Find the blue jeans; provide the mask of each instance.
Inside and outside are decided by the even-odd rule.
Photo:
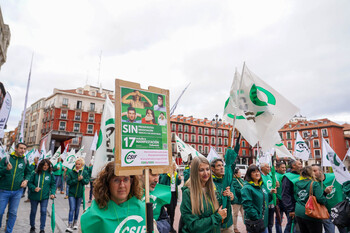
[[[69,192],[69,186],[66,181],[66,196],[68,196]]]
[[[80,207],[82,199],[83,198],[77,198],[68,196],[69,204],[69,216],[68,223],[71,224],[73,223],[73,218],[74,220],[74,221],[78,221]]]
[[[323,225],[325,232],[326,233],[335,233],[335,226],[331,221],[330,219],[324,219],[326,220],[322,220]],[[347,233],[347,232],[346,228],[339,228],[338,226],[339,233]]]
[[[48,201],[50,199],[46,199],[40,201],[30,200],[31,206],[30,219],[30,223],[31,227],[35,227],[35,219],[38,205],[40,202],[40,230],[44,230],[45,229],[46,217],[47,213]]]
[[[268,228],[266,227],[264,231],[260,232],[263,233],[268,233]],[[249,231],[248,233],[250,233]]]
[[[13,229],[17,216],[17,212],[21,197],[23,193],[23,189],[21,188],[15,191],[1,190],[0,191],[0,227],[1,229],[2,218],[7,205],[8,205],[8,220],[7,224],[6,233],[11,233]]]
[[[90,181],[90,187],[89,200],[91,201],[92,200],[93,190],[93,182]]]
[[[56,187],[56,188],[61,190],[62,192],[63,190],[63,185],[62,176],[60,175],[55,175]]]

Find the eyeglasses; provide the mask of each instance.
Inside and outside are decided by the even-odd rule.
[[[127,184],[131,182],[132,182],[132,178],[130,177],[124,177],[123,179],[121,178],[117,178],[113,179],[113,182],[116,184],[120,185],[122,181],[124,184]]]

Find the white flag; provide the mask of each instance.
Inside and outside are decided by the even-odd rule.
[[[91,145],[90,150],[95,151],[96,151],[97,142],[98,140],[98,135],[96,131]]]
[[[323,162],[323,167],[326,159],[331,166],[335,175],[335,177],[338,182],[338,183],[342,184],[345,182],[350,180],[350,174],[343,163],[334,151],[325,140],[326,139],[322,138],[322,142]]]
[[[61,156],[61,145],[56,151],[52,157],[51,156],[50,160],[53,166],[55,166],[57,163],[58,158]]]
[[[4,134],[4,129],[6,125],[11,109],[12,104],[12,100],[10,94],[7,92],[4,99],[3,98],[3,103],[1,108],[0,111],[0,131],[1,133],[0,138],[3,138]]]
[[[243,68],[242,80],[240,80],[240,86],[232,93],[237,93],[238,98],[230,95],[231,100],[236,99],[236,109],[238,110],[231,115],[236,114],[236,121],[235,126],[245,139],[253,146],[258,142],[266,148],[272,148],[276,143],[275,138],[270,136],[277,133],[279,129],[299,111],[299,109],[291,103],[284,97],[254,74],[244,65]],[[225,108],[228,107],[230,101],[226,101]]]
[[[96,178],[98,174],[105,165],[109,162],[114,160],[115,142],[115,106],[110,100],[107,95],[101,119],[101,125],[96,148],[96,152],[94,158],[94,164],[92,172],[92,177]]]
[[[40,152],[41,155],[40,160],[44,158],[45,158],[45,156],[47,153],[45,147],[46,139],[42,142],[42,146]]]
[[[15,143],[13,142],[12,146],[10,148],[9,154],[13,154],[11,153],[15,152]]]
[[[76,154],[76,156],[77,158],[82,157],[83,152],[84,148],[84,145],[83,148],[82,146]]]
[[[0,157],[1,159],[6,157],[7,155],[7,154],[4,148],[2,147],[4,146],[0,146]]]
[[[322,166],[326,167],[327,165],[328,167],[332,166],[328,158],[327,159],[328,153],[329,153],[333,152],[334,154],[334,151],[333,150],[325,140],[326,139],[322,138]]]
[[[347,155],[350,159],[350,146],[349,149],[347,151],[346,156],[345,154],[344,161]]]
[[[208,155],[207,158],[207,159],[209,162],[210,164],[213,160],[218,159],[222,159],[218,154],[215,149],[211,146],[210,145],[210,150]]]
[[[62,159],[63,160],[67,157],[69,145],[68,142],[66,146],[65,145],[65,150],[64,151],[60,156]]]
[[[175,134],[176,143],[178,151],[179,152],[181,156],[183,161],[186,162],[188,161],[188,157],[191,153],[193,159],[196,156],[203,156],[202,154],[197,151],[191,146],[188,145],[184,142],[176,135]]]
[[[257,160],[256,165],[259,166],[261,165],[259,164],[265,163],[271,165],[271,157],[274,152],[273,153],[273,149],[265,152],[261,151],[263,150],[259,151],[261,152]]]
[[[71,169],[72,169],[75,164],[75,162],[77,158],[75,152],[75,150],[74,149],[70,149],[72,150],[68,152],[66,157],[65,158],[63,162],[63,166],[68,168]]]
[[[298,131],[297,132],[297,137],[295,143],[295,148],[294,155],[295,157],[303,160],[304,161],[308,161],[310,154],[310,150],[305,142]]]
[[[294,160],[296,159],[293,156],[285,146],[282,142],[275,144],[273,148],[275,149],[276,153],[276,155],[280,158],[287,158],[285,157],[292,158]]]

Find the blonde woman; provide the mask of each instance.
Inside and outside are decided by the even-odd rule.
[[[186,233],[195,232],[207,233],[216,232],[220,232],[220,227],[222,220],[226,218],[228,210],[220,208],[215,195],[215,188],[208,160],[202,156],[198,156],[193,159],[191,165],[191,177],[186,183],[183,192],[181,207],[180,208],[183,225],[182,232]]]
[[[83,198],[84,192],[84,185],[88,184],[90,178],[87,169],[84,169],[84,161],[82,158],[78,158],[75,163],[75,167],[68,172],[67,179],[67,185],[69,185],[69,192],[68,196],[69,204],[69,211],[68,226],[65,232],[72,232],[78,229],[77,221],[78,221],[80,205]]]

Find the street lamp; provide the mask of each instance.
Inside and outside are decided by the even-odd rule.
[[[216,142],[215,141],[216,146],[215,148],[217,153],[218,149],[218,131],[219,123],[223,120],[217,117],[219,117],[218,114],[216,114],[212,121],[215,122],[215,127],[216,131],[215,129],[216,135],[216,140],[215,138]]]

